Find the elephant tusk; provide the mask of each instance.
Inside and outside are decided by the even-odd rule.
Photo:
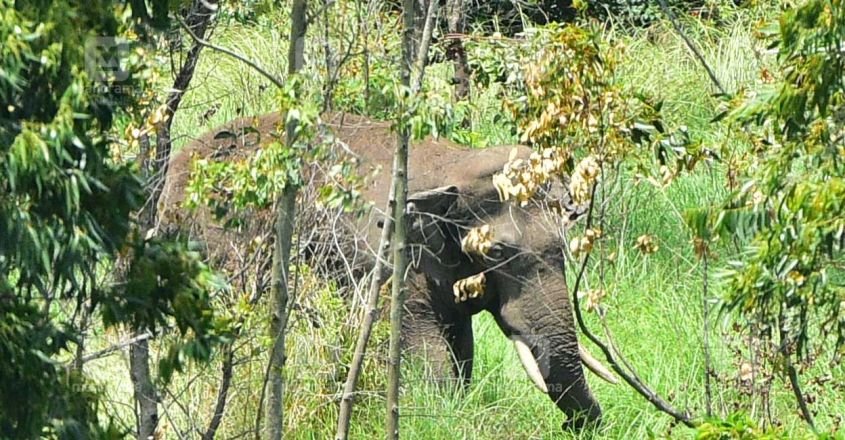
[[[618,380],[607,368],[596,359],[579,343],[578,345],[579,355],[584,365],[595,374],[604,380],[612,384],[617,384]]]
[[[514,344],[518,356],[526,372],[536,387],[545,393],[548,393],[548,389],[537,362],[527,344],[518,335],[512,335],[510,338]]]

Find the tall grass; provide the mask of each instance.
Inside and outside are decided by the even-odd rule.
[[[686,209],[715,201],[727,190],[719,166],[680,178],[666,191],[626,181],[625,235],[613,242],[618,256],[615,265],[607,267],[608,325],[623,353],[650,386],[677,406],[702,415],[705,408],[701,269],[679,215]],[[476,346],[473,384],[464,391],[454,392],[426,378],[425,363],[406,362],[401,399],[402,434],[404,438],[521,439],[582,438],[634,439],[658,437],[691,438],[692,431],[675,425],[624,384],[612,386],[588,373],[588,381],[606,413],[602,427],[572,435],[559,430],[564,417],[547,397],[535,389],[523,371],[514,351],[489,315],[483,313],[473,318]],[[333,437],[337,414],[337,401],[355,338],[355,329],[349,325],[345,305],[322,280],[306,277],[305,293],[294,312],[288,344],[285,432],[290,439],[324,439]],[[650,28],[633,31],[610,27],[606,38],[624,42],[627,47],[620,69],[620,80],[630,88],[665,100],[664,114],[674,125],[687,125],[694,136],[707,142],[735,142],[724,129],[710,123],[718,105],[706,74],[668,24],[659,23]],[[230,119],[274,110],[273,93],[261,88],[266,81],[235,60],[209,51],[201,59],[197,76],[175,120],[174,131],[184,141]],[[757,16],[736,14],[718,26],[692,19],[683,23],[728,91],[754,86],[758,69],[767,63],[751,35]],[[234,438],[253,428],[259,405],[269,343],[260,337],[239,342],[235,378],[219,438]],[[205,427],[218,385],[219,358],[212,366],[179,374],[163,399],[165,425]],[[213,38],[215,42],[261,62],[269,71],[283,73],[286,48],[285,19],[281,14],[256,25],[221,24]],[[386,331],[377,327],[361,382],[352,424],[352,438],[383,438]],[[750,408],[733,406],[739,394],[733,384],[739,371],[734,348],[743,343],[732,331],[728,316],[711,321],[713,364],[722,379],[714,385],[714,403],[718,413]],[[496,90],[483,90],[471,113],[472,131],[489,143],[513,142],[512,133],[490,118],[499,110]],[[131,402],[125,359],[111,356],[89,367],[107,386],[115,402]],[[792,436],[806,436],[806,426],[795,416],[794,403],[784,383],[775,384],[773,397],[775,417]],[[635,237],[648,232],[659,236],[660,251],[645,258],[631,249]],[[845,403],[833,393],[819,396],[814,407],[824,414],[845,414]],[[428,71],[430,88],[448,84],[449,66],[434,66]],[[246,323],[245,334],[265,335],[260,309]],[[109,409],[131,425],[131,409],[114,403]],[[171,427],[163,433],[169,438],[193,438],[197,432],[177,432]],[[717,279],[712,278],[710,297],[719,296]],[[596,269],[588,276],[591,286],[599,282]],[[730,249],[713,265],[725,264]],[[844,375],[841,367],[832,373],[841,381]],[[589,325],[598,328],[593,316]]]

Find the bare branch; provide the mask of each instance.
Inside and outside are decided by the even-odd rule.
[[[368,292],[366,311],[361,325],[351,366],[348,372],[343,393],[341,397],[336,438],[338,440],[347,440],[354,401],[354,395],[357,383],[366,354],[366,349],[378,311],[378,299],[380,290],[385,281],[387,272],[384,268],[390,246],[390,238],[393,231],[393,219],[388,215],[384,221],[376,262]],[[391,189],[388,203],[387,212],[393,212],[393,206],[395,202],[392,187]]]
[[[270,81],[279,88],[283,88],[284,84],[280,79],[268,72],[258,64],[243,55],[237,53],[232,50],[209,42],[199,37],[187,26],[183,20],[178,19],[180,24],[197,44],[225,54],[248,65]]]
[[[105,349],[82,356],[78,361],[83,364],[92,361],[105,357],[122,350],[138,342],[152,338],[152,333],[143,333],[126,340],[113,345]]]
[[[676,17],[666,3],[666,0],[658,0],[661,9],[671,23],[676,32],[678,33],[706,71],[710,79],[721,94],[726,94],[726,91],[714,73],[711,67],[709,66],[701,53],[695,45],[683,31]]]
[[[212,418],[206,431],[203,435],[203,440],[213,440],[222,420],[233,374],[233,363],[235,349],[233,345],[229,345],[226,350],[225,356],[223,361],[221,382],[218,391],[214,410]]]
[[[578,293],[589,259],[590,253],[586,253],[578,272],[572,293],[574,314],[580,329],[604,354],[612,369],[618,374],[633,388],[657,409],[671,416],[677,421],[689,427],[697,426],[688,412],[680,412],[658,395],[646,385],[642,381],[634,372],[626,369],[621,366],[615,354],[617,350],[611,345],[606,344],[593,333],[587,326],[582,315]],[[592,225],[595,195],[597,184],[593,183],[591,194],[591,198],[587,215],[586,228],[589,229]]]
[[[799,407],[802,417],[812,430],[817,433],[812,414],[809,409],[805,398],[801,389],[797,371],[791,359],[792,354],[789,349],[789,340],[785,328],[781,324],[780,329],[781,342],[779,350],[784,361],[791,388]],[[785,321],[781,318],[781,322]]]

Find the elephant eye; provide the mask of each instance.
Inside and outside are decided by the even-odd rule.
[[[504,246],[499,243],[493,243],[490,249],[487,253],[487,257],[494,259],[501,259],[504,254]]]

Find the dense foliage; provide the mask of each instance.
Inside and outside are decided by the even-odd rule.
[[[660,1],[665,2],[667,7],[682,14],[693,11],[702,12],[712,12],[716,7],[716,3],[709,3],[704,0],[613,0],[575,1],[576,5],[584,8],[589,15],[601,19],[605,19],[640,26],[648,25],[664,17],[664,12],[661,8]]]
[[[216,321],[207,298],[210,273],[197,257],[187,253],[183,245],[139,237],[133,230],[133,213],[141,207],[145,193],[135,165],[112,161],[111,149],[117,141],[116,119],[134,117],[143,107],[145,81],[143,52],[120,49],[118,37],[128,33],[131,14],[123,5],[105,1],[90,2],[60,1],[34,2],[3,0],[0,16],[0,38],[3,48],[0,70],[0,171],[0,325],[0,436],[7,438],[33,438],[37,437],[82,438],[112,437],[120,434],[110,424],[100,427],[97,392],[69,362],[72,348],[82,346],[83,322],[105,304],[106,325],[128,324],[132,329],[151,330],[174,323],[190,340],[163,363],[177,369],[183,356],[208,360],[211,343],[226,332],[224,323]],[[129,259],[124,286],[103,275],[122,257]],[[145,13],[140,23],[159,23]]]
[[[784,354],[801,356],[824,351],[830,341],[840,354],[845,346],[845,208],[845,84],[842,67],[845,60],[841,45],[845,35],[845,5],[839,1],[811,1],[783,14],[778,25],[768,29],[778,53],[779,70],[768,80],[769,84],[730,113],[733,120],[746,126],[751,145],[747,152],[734,152],[739,158],[739,189],[714,221],[716,230],[726,236],[736,233],[751,239],[743,258],[732,265],[726,306],[761,326],[767,336],[779,340]]]
[[[520,142],[536,148],[531,160],[511,162],[492,181],[503,198],[524,205],[554,185],[565,184],[576,204],[595,204],[592,229],[579,225],[565,233],[572,267],[587,267],[580,300],[588,324],[601,331],[662,396],[695,418],[697,439],[786,438],[841,428],[842,356],[845,352],[845,93],[845,7],[841,0],[811,0],[769,8],[733,9],[733,1],[667,0],[721,80],[740,64],[753,78],[732,94],[715,98],[688,46],[663,23],[660,2],[636,0],[468,2],[467,33],[462,39],[472,73],[472,95],[457,103],[451,94],[452,62],[444,59],[443,17],[435,34],[429,68],[416,98],[399,84],[399,2],[310,2],[305,73],[280,78],[286,84],[276,95],[233,57],[206,50],[199,61],[200,83],[192,85],[174,125],[174,139],[191,138],[228,119],[282,109],[287,121],[255,155],[224,163],[204,158],[193,163],[187,204],[208,206],[238,228],[241,213],[270,208],[286,188],[307,186],[311,166],[327,166],[329,181],[307,195],[328,208],[357,210],[361,186],[370,176],[355,176],[355,164],[330,147],[320,119],[327,85],[333,81],[333,108],[393,120],[401,107],[415,138],[438,134],[475,146]],[[190,46],[173,19],[186,16],[188,1],[0,0],[0,438],[116,438],[128,436],[135,422],[125,365],[110,359],[85,367],[87,354],[128,348],[108,338],[148,336],[159,407],[169,411],[155,435],[193,437],[207,418],[221,423],[218,438],[252,434],[269,372],[265,283],[247,272],[259,266],[249,255],[229,286],[193,244],[164,237],[142,220],[156,176],[148,160],[160,125],[167,70]],[[405,366],[403,425],[419,437],[520,437],[558,428],[557,410],[528,383],[492,319],[476,319],[476,380],[468,392],[453,395],[424,388],[428,375]],[[291,272],[298,294],[291,298],[288,358],[285,374],[286,435],[297,438],[332,436],[338,397],[361,311],[355,296],[342,297],[336,280],[322,279],[317,270],[295,259]],[[268,0],[222,2],[208,38],[276,74],[274,61],[286,50],[287,4]],[[644,401],[624,386],[599,387],[606,420],[597,437],[683,436],[662,413],[646,414]],[[382,319],[363,375],[352,432],[356,438],[381,435],[386,337]],[[722,11],[737,19],[729,32],[703,15]],[[466,235],[473,247],[490,246],[489,237]],[[450,407],[450,413],[416,417],[436,405]],[[796,401],[804,401],[817,421],[796,412]],[[708,321],[708,305],[719,303],[724,314]],[[778,22],[754,29],[752,23],[778,15]],[[296,125],[290,146],[282,138],[287,127]],[[714,380],[714,412],[706,380]],[[213,364],[191,368],[191,359]],[[766,47],[749,40],[756,32]],[[503,413],[512,424],[495,423]]]

